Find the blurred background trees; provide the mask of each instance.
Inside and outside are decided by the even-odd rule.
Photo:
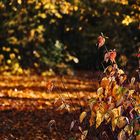
[[[68,65],[73,67],[77,69],[86,69],[90,70],[95,68],[97,49],[95,44],[98,36],[102,31],[108,37],[107,44],[108,48],[115,48],[117,51],[119,56],[117,61],[121,66],[126,68],[131,69],[137,66],[137,61],[136,54],[140,45],[140,1],[138,0],[68,0],[70,1],[62,0],[2,0],[0,4],[0,66],[1,64],[0,71],[10,71],[13,73],[17,73],[22,74],[24,69],[31,69],[39,73],[46,70],[53,71],[53,70],[57,72],[67,68]]]

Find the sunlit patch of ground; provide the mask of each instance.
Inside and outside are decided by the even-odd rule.
[[[75,132],[70,132],[69,129],[71,121],[78,118],[80,111],[80,106],[87,106],[87,100],[95,96],[95,91],[98,86],[98,82],[90,78],[86,78],[82,75],[77,77],[70,76],[66,76],[60,77],[61,76],[49,77],[43,77],[35,75],[36,76],[0,76],[0,129],[1,127],[0,133],[0,137],[4,140],[16,140],[14,139],[27,140],[65,140],[75,135],[79,134]],[[63,98],[66,103],[70,105],[70,112],[63,110],[57,110],[60,105],[60,103],[53,104],[59,98]],[[49,121],[53,119],[56,121],[56,128],[52,131],[49,130],[47,126]],[[52,81],[54,86],[50,92],[47,86],[48,81]]]

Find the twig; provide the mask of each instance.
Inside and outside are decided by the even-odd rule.
[[[70,96],[69,92],[66,91],[67,94],[69,98],[74,109],[76,112],[76,109],[73,102],[71,97]],[[62,83],[64,89],[66,90],[66,88],[63,82],[62,78],[59,79],[61,79],[61,83]]]

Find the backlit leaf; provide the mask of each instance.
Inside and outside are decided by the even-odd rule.
[[[101,88],[98,88],[97,93],[98,96],[102,95],[104,90],[103,91],[103,87],[99,87]]]
[[[85,111],[81,113],[79,118],[80,122],[81,123],[82,123],[87,114]]]
[[[118,122],[118,118],[113,118],[111,124],[112,122],[112,131],[114,131],[116,127]]]
[[[104,116],[98,109],[96,116],[96,128],[98,128],[103,121],[104,120]]]
[[[97,44],[98,48],[102,47],[103,46],[105,42],[105,38],[101,35],[97,38]]]
[[[108,78],[106,77],[104,77],[101,82],[101,87],[106,88],[108,85],[109,87],[110,82]]]
[[[111,117],[114,118],[119,117],[121,114],[121,106],[119,106],[119,107],[112,110],[111,113]]]

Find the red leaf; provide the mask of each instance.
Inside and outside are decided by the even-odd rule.
[[[98,48],[102,47],[105,43],[105,38],[104,37],[100,35],[97,39],[97,44]]]
[[[110,52],[105,53],[104,60],[104,61],[108,62],[110,60],[112,63],[115,62],[116,57],[117,53],[116,55],[116,50],[111,51],[113,50],[108,51]]]

